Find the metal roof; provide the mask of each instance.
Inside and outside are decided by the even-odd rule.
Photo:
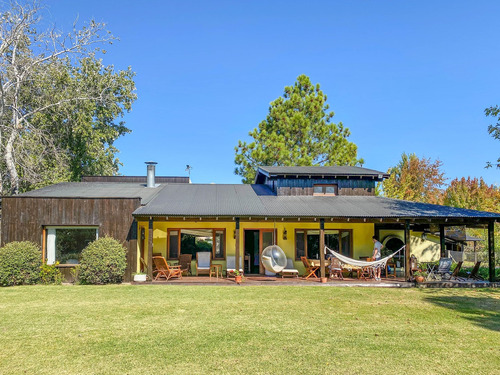
[[[392,199],[383,197],[369,196],[277,196],[265,185],[179,184],[166,184],[148,204],[134,211],[135,216],[179,216],[196,217],[233,216],[268,217],[312,217],[335,218],[485,218],[500,219],[500,214]]]
[[[66,182],[49,186],[39,189],[20,194],[19,197],[35,197],[58,198],[141,198],[141,204],[148,204],[166,185],[161,183],[154,188],[147,188],[145,184],[137,183],[115,182]],[[184,186],[189,184],[178,184]]]
[[[387,173],[375,170],[353,166],[262,166],[258,168],[258,172],[262,172],[268,176],[273,175],[281,175],[318,176],[377,176],[381,175],[384,177],[389,177]]]

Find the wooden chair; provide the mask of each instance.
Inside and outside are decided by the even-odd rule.
[[[396,272],[396,264],[393,262],[387,262],[386,265],[386,278],[395,278],[397,277]],[[392,271],[392,272],[389,271],[393,270]]]
[[[463,263],[463,261],[459,261],[452,274],[450,279],[454,280],[452,279],[458,280],[458,275],[460,271],[461,267]]]
[[[294,265],[292,259],[288,258],[287,259],[287,264],[285,268],[281,271],[281,277],[283,278],[286,276],[294,277],[298,278],[299,272],[298,270],[294,268]]]
[[[186,273],[186,277],[188,275],[192,275],[191,268],[192,255],[190,254],[181,254],[179,257],[179,264],[181,269],[183,273]]]
[[[319,278],[318,277],[315,272],[321,267],[317,266],[312,266],[309,262],[307,258],[302,256],[300,258],[303,264],[306,269],[307,276],[304,275],[303,279],[307,279],[312,276],[315,278]]]
[[[342,269],[343,269],[341,264],[340,260],[336,258],[333,258],[329,261],[331,261],[329,268],[330,272],[330,278],[334,278],[336,277],[340,279],[341,280],[343,280]]]
[[[236,257],[234,256],[227,256],[226,269],[226,276],[227,278],[236,276],[235,275],[236,268],[235,261]],[[243,271],[241,260],[242,262],[242,258],[240,255],[240,266],[239,271],[240,275],[244,273],[244,269]]]
[[[165,277],[167,281],[174,277],[182,278],[182,271],[180,266],[170,266],[167,262],[164,257],[160,256],[153,256],[153,262],[156,267],[155,271],[153,273],[153,277],[156,272],[155,281],[161,277]]]
[[[201,274],[206,274],[210,275],[210,270],[212,263],[212,257],[211,259],[212,253],[210,252],[197,252],[196,255],[196,272],[198,277]]]
[[[484,280],[480,275],[479,277],[478,272],[480,267],[481,261],[477,261],[479,262],[476,262],[473,269],[468,276],[469,279],[472,279],[480,281]]]
[[[413,276],[414,272],[419,271],[419,266],[418,261],[415,255],[412,254],[410,258],[410,275]]]

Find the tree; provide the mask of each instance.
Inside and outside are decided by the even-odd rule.
[[[117,172],[119,164],[113,142],[119,137],[129,132],[122,122],[116,122],[131,106],[136,97],[133,79],[134,73],[130,70],[115,72],[113,66],[104,66],[102,61],[96,57],[97,53],[106,53],[98,46],[116,40],[105,28],[104,24],[93,21],[78,30],[75,25],[71,32],[64,34],[54,29],[40,30],[42,9],[37,0],[30,4],[10,3],[8,9],[2,10],[0,20],[0,192],[16,193],[60,181],[80,179],[82,174],[109,174]]]
[[[261,165],[272,166],[301,166],[360,165],[364,161],[357,158],[357,145],[347,140],[351,132],[340,123],[336,124],[332,122],[333,112],[328,112],[329,108],[326,95],[321,91],[319,84],[313,85],[308,76],[300,75],[294,85],[285,87],[283,96],[271,102],[268,116],[249,134],[254,140],[248,144],[240,140],[235,148],[235,163],[237,167],[234,174],[242,176],[244,183],[253,183],[257,167]]]
[[[442,187],[445,181],[444,173],[440,169],[443,163],[438,160],[431,162],[431,159],[419,158],[413,153],[408,155],[404,152],[400,161],[395,167],[389,169],[390,177],[383,182],[383,187],[384,195],[391,198],[420,202],[438,204],[442,201]]]
[[[488,127],[488,131],[491,136],[495,139],[500,140],[500,108],[497,104],[496,106],[492,106],[485,109],[485,114],[486,116],[497,117],[497,123],[494,125],[489,125]],[[500,158],[498,158],[495,164],[497,168],[500,168]],[[493,166],[491,162],[487,162],[487,166],[485,167],[489,168]]]
[[[493,185],[489,185],[481,178],[466,178],[462,177],[461,179],[455,178],[447,188],[444,193],[443,203],[448,206],[492,212],[500,212],[500,190]]]

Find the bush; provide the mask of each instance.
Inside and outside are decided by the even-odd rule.
[[[61,271],[56,267],[58,263],[54,264],[56,265],[51,265],[43,264],[40,268],[40,282],[44,284],[62,284],[63,277]]]
[[[42,261],[42,256],[40,247],[37,244],[27,241],[21,242],[10,242],[0,249],[0,286],[7,286],[29,284],[36,284],[40,279],[40,268]]]
[[[83,284],[97,284],[120,283],[123,279],[126,267],[126,250],[118,241],[110,237],[103,237],[89,244],[81,253],[80,264],[78,274],[78,281]]]

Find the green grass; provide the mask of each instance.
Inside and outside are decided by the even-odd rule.
[[[500,374],[500,289],[448,289],[444,290],[275,286],[216,287],[210,286],[119,285],[115,286],[35,286],[0,288],[0,374],[302,374]]]

